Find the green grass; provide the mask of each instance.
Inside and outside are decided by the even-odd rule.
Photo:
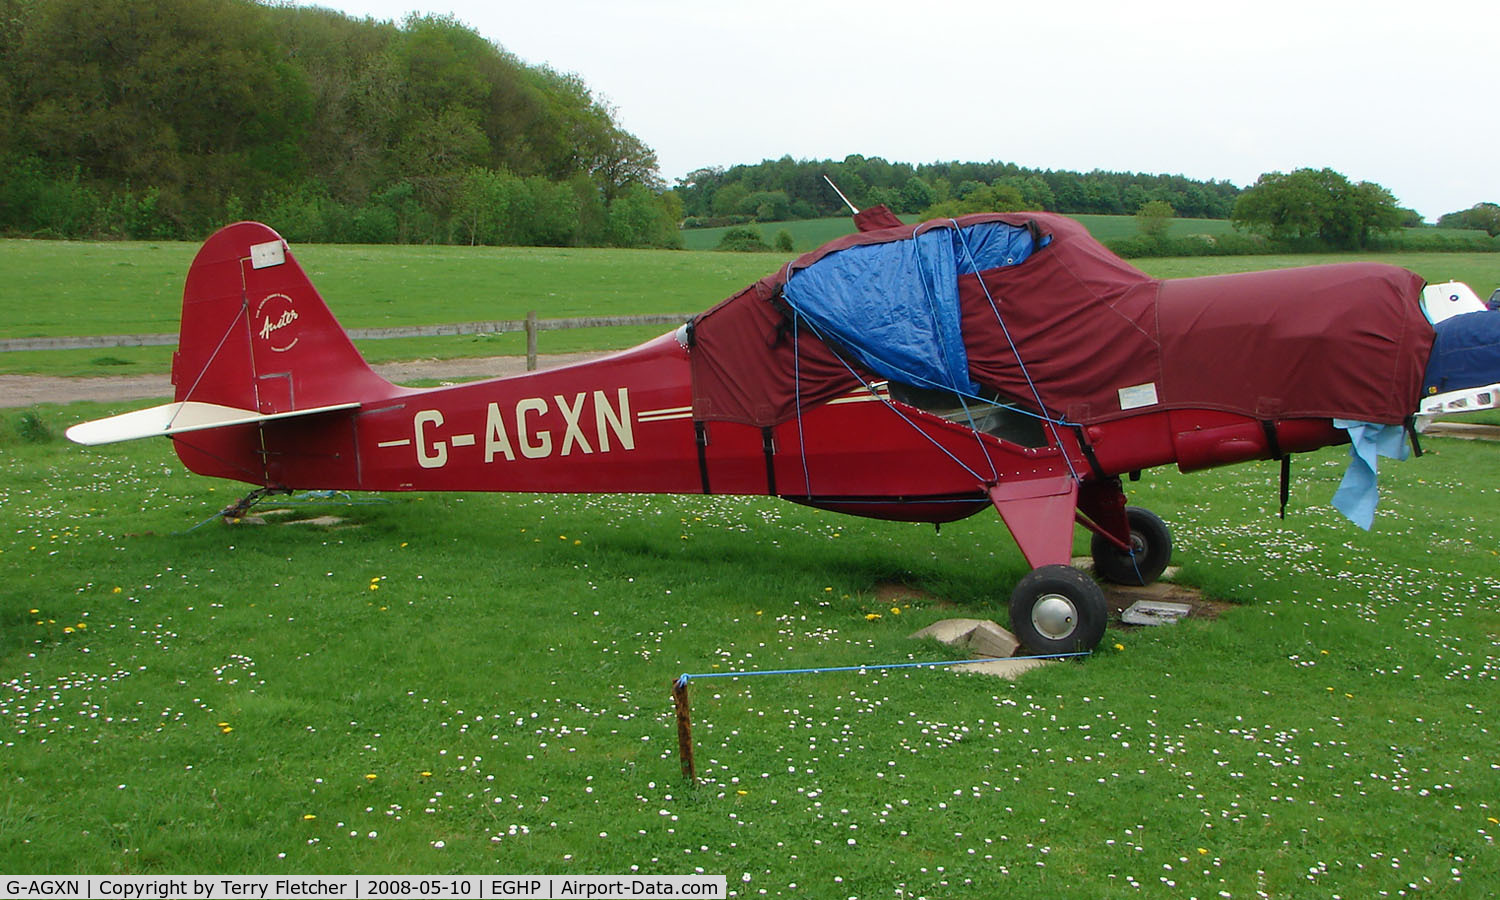
[[[761,498],[397,494],[344,506],[295,507],[294,518],[334,512],[345,526],[195,527],[243,487],[185,474],[163,441],[90,449],[22,439],[15,411],[0,421],[0,871],[265,873],[724,873],[737,896],[1349,896],[1413,893],[1482,898],[1500,878],[1500,769],[1493,714],[1500,660],[1494,447],[1430,438],[1426,458],[1382,467],[1382,503],[1374,532],[1359,532],[1326,506],[1343,468],[1340,450],[1298,458],[1288,521],[1274,517],[1276,466],[1265,463],[1186,476],[1152,471],[1131,493],[1174,526],[1183,579],[1240,604],[1219,619],[1145,630],[1112,629],[1094,659],[1041,669],[1014,683],[940,670],[691,681],[699,787],[680,778],[668,685],[679,674],[948,658],[948,651],[904,636],[944,616],[997,616],[1024,565],[993,514],[932,528],[850,519]],[[79,405],[32,410],[50,433],[110,410]],[[874,596],[884,582],[927,591],[892,608]]]
[[[792,237],[796,253],[809,251],[827,242],[851,233],[856,230],[849,216],[822,219],[802,220],[774,223],[752,223],[746,226],[759,230],[768,245],[773,246],[776,234],[785,229]],[[685,229],[681,231],[685,248],[690,251],[715,250],[729,227]],[[915,216],[905,216],[903,220],[916,221]]]
[[[306,245],[294,247],[297,258],[345,328],[379,327],[524,318],[529,309],[544,318],[630,314],[697,312],[774,269],[778,262],[767,257],[635,250],[347,245]],[[197,246],[185,244],[100,243],[0,240],[0,272],[7,278],[6,303],[0,306],[0,338],[106,334],[175,333],[180,312],[182,284]],[[112,348],[92,353],[93,357],[125,356]]]
[[[315,284],[345,327],[377,327],[521,318],[534,308],[543,317],[687,313],[704,310],[784,263],[784,255],[578,249],[306,245],[295,249]],[[196,248],[185,244],[95,243],[0,240],[0,270],[8,279],[8,302],[0,306],[0,337],[176,332],[181,284]],[[1500,253],[1344,254],[1143,259],[1133,263],[1155,276],[1172,278],[1365,259],[1405,265],[1432,281],[1463,280],[1485,297],[1500,281]],[[0,352],[0,373],[75,376],[165,373],[170,365],[171,347]],[[362,341],[359,348],[372,361],[524,354],[523,338],[516,334]],[[543,332],[539,344],[543,353],[622,349],[666,331],[660,326]]]
[[[1469,284],[1483,300],[1500,282],[1500,254],[1484,252],[1464,253],[1429,252],[1391,252],[1387,253],[1286,255],[1144,259],[1131,260],[1133,265],[1157,277],[1166,278],[1192,277],[1280,268],[1360,261],[1382,262],[1409,268],[1433,283],[1455,280]]]

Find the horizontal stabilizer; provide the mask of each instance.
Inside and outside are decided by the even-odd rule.
[[[205,402],[181,401],[135,411],[103,419],[81,423],[66,430],[66,436],[74,442],[85,445],[95,445],[239,425],[254,424],[268,421],[357,408],[361,404],[354,402],[269,414]]]

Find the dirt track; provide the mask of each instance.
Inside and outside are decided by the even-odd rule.
[[[85,400],[120,402],[172,396],[173,388],[167,375],[88,377],[71,378],[38,376],[0,375],[0,408],[24,407],[40,403],[67,403]],[[525,359],[521,357],[487,357],[483,358],[444,360],[422,360],[376,365],[373,369],[396,384],[420,379],[470,379],[521,374],[525,371]],[[599,353],[539,355],[538,369],[548,369],[597,358]]]

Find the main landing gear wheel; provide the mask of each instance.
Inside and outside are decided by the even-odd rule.
[[[1172,541],[1169,529],[1160,517],[1145,508],[1130,506],[1125,509],[1133,553],[1126,553],[1101,535],[1095,534],[1090,545],[1096,573],[1105,581],[1123,585],[1144,585],[1152,583],[1162,574],[1171,559]]]
[[[1048,565],[1033,570],[1020,580],[1011,596],[1010,613],[1012,628],[1022,643],[1038,654],[1066,653],[1093,650],[1102,640],[1108,620],[1108,609],[1103,590],[1086,574],[1069,566]]]

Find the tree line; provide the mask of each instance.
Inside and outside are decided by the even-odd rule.
[[[653,150],[616,124],[613,112],[577,77],[524,63],[449,16],[412,16],[400,24],[354,19],[326,9],[263,5],[241,0],[0,0],[0,220],[5,234],[196,239],[223,222],[252,217],[274,222],[284,235],[298,240],[674,246],[681,210],[662,182]]]
[[[852,154],[841,161],[780,159],[729,168],[703,168],[689,174],[674,188],[682,199],[685,227],[732,226],[841,215],[848,210],[823,176],[830,178],[856,208],[880,204],[921,219],[953,217],[973,212],[1043,210],[1072,214],[1135,215],[1140,228],[1136,237],[1114,239],[1109,246],[1124,256],[1210,255],[1374,249],[1500,250],[1500,208],[1490,202],[1441,217],[1439,225],[1488,233],[1469,235],[1403,233],[1424,223],[1416,211],[1400,207],[1390,190],[1371,182],[1353,182],[1330,168],[1265,173],[1243,190],[1224,181],[1198,181],[1177,175],[1027,169],[1005,162],[908,164]],[[1166,230],[1170,218],[1227,218],[1237,229],[1229,235],[1170,237]],[[770,249],[755,231],[735,228],[726,233],[725,249]]]
[[[853,154],[842,160],[795,160],[788,156],[751,165],[698,169],[681,180],[674,190],[681,197],[687,225],[724,225],[843,215],[847,209],[823,179],[827,174],[857,208],[883,204],[898,213],[950,215],[973,209],[1002,210],[1043,209],[1072,214],[1133,214],[1149,201],[1167,202],[1179,217],[1229,218],[1241,189],[1226,181],[1200,181],[1181,176],[1097,171],[1037,170],[1005,162],[940,162],[916,165]]]
[[[523,62],[451,17],[413,15],[400,24],[352,18],[336,11],[235,0],[0,0],[0,235],[197,239],[223,223],[245,218],[264,219],[292,240],[540,245],[681,246],[679,226],[816,219],[846,213],[825,174],[860,208],[882,203],[897,212],[935,218],[975,211],[1041,209],[1074,214],[1119,214],[1231,219],[1245,233],[1209,246],[1208,252],[1246,252],[1260,246],[1339,249],[1367,247],[1403,226],[1421,223],[1380,185],[1353,183],[1329,169],[1268,173],[1249,188],[1173,175],[1031,169],[1000,161],[913,164],[851,154],[842,160],[766,160],[757,164],[695,170],[668,191],[652,149],[618,125],[612,111],[578,77]],[[1442,218],[1442,224],[1500,234],[1500,206],[1485,202]],[[1177,246],[1162,229],[1136,240],[1133,253],[1199,253],[1199,244]]]

